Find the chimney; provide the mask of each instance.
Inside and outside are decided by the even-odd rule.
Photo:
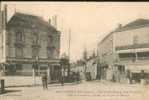
[[[118,29],[121,29],[122,28],[122,24],[118,24]]]
[[[6,29],[7,19],[7,5],[5,3],[4,7],[3,18],[3,25],[4,29]]]
[[[49,17],[49,23],[51,26],[51,19]]]

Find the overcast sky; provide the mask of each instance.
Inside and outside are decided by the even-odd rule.
[[[140,2],[128,2],[130,3],[124,2],[7,2],[8,6],[9,19],[12,15],[13,15],[14,11],[19,12],[31,14],[39,16],[44,17],[45,20],[48,20],[52,16],[56,14],[58,16],[57,20],[58,22],[58,29],[62,32],[61,37],[61,54],[65,52],[68,53],[68,33],[69,27],[71,30],[71,39],[70,56],[72,61],[74,61],[82,57],[82,53],[85,47],[86,47],[89,52],[90,52],[95,49],[96,49],[97,43],[98,42],[107,34],[111,31],[115,29],[119,23],[123,24],[124,25],[131,21],[135,20],[138,18],[144,18],[149,19],[149,2],[142,3]]]

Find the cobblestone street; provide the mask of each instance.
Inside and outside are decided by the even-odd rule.
[[[146,97],[149,92],[144,90],[147,90],[149,87],[147,86],[142,86],[138,84],[132,85],[127,85],[116,83],[112,83],[104,82],[95,81],[91,82],[84,82],[80,84],[70,83],[72,84],[66,84],[63,86],[62,86],[59,84],[53,84],[48,86],[48,90],[43,90],[41,86],[33,87],[20,87],[10,88],[6,88],[7,92],[7,93],[0,95],[0,100],[61,100],[70,100],[71,97],[71,100],[80,100],[84,99],[89,100],[99,100],[100,97],[100,100],[117,100],[115,99],[122,100],[126,100],[129,98],[136,100],[136,99],[139,100],[147,100],[147,98],[145,99],[145,95]]]

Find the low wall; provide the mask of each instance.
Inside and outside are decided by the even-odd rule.
[[[32,86],[34,84],[34,80],[32,76],[5,76],[0,78],[5,80],[5,87],[10,87],[13,86],[11,87],[16,86]],[[35,83],[38,85],[42,84],[41,79],[41,77],[36,77],[35,79]]]

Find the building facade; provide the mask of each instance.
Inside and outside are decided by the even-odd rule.
[[[104,37],[102,41],[98,43],[97,51],[98,53],[98,73],[100,77],[100,79],[106,79],[107,75],[107,73],[106,75],[109,66],[113,66],[114,59],[113,48],[113,33],[112,32],[110,33],[105,37]]]
[[[37,16],[22,13],[16,12],[14,14],[8,22],[7,19],[7,6],[5,6],[5,8],[1,13],[0,20],[1,18],[1,23],[0,28],[1,26],[0,32],[1,30],[0,37],[0,48],[0,53],[1,57],[0,59],[1,67],[4,71],[6,75],[11,74],[28,75],[32,75],[32,69],[36,69],[37,72],[42,72],[40,71],[48,70],[49,77],[50,76],[52,76],[51,79],[58,79],[58,75],[60,74],[59,56],[60,50],[60,32],[56,28],[52,26],[50,22],[45,21],[41,18]]]
[[[92,56],[87,60],[86,65],[87,69],[86,67],[86,73],[89,74],[90,78],[90,80],[95,80],[97,77],[97,57],[96,56]]]
[[[114,36],[114,42],[113,40],[115,47],[115,52],[117,56],[117,61],[118,59],[117,65],[121,65],[122,66],[121,68],[123,71],[130,70],[130,72],[134,73],[134,75],[136,75],[138,79],[135,79],[139,81],[139,72],[140,74],[142,70],[143,71],[146,73],[146,79],[148,76],[149,70],[148,65],[149,67],[149,37],[148,39],[149,33],[149,20],[145,19],[138,19],[134,21],[130,23],[129,23],[126,25],[115,31]]]
[[[100,66],[102,66],[102,63],[106,64],[108,67],[109,69],[112,65],[112,73],[114,74],[110,74],[114,76],[110,77],[114,79],[112,80],[120,81],[124,81],[126,75],[126,71],[128,71],[128,70],[133,74],[134,74],[135,79],[133,80],[139,81],[140,79],[140,75],[141,71],[145,72],[146,73],[146,77],[148,77],[148,73],[149,71],[148,67],[149,63],[149,47],[148,42],[149,44],[149,37],[148,39],[149,33],[148,34],[149,28],[149,20],[143,19],[138,19],[134,21],[129,23],[124,26],[119,25],[119,26],[116,30],[111,33],[99,43],[98,48]],[[107,73],[106,75],[109,76]],[[100,75],[103,76],[105,76],[104,75]]]

